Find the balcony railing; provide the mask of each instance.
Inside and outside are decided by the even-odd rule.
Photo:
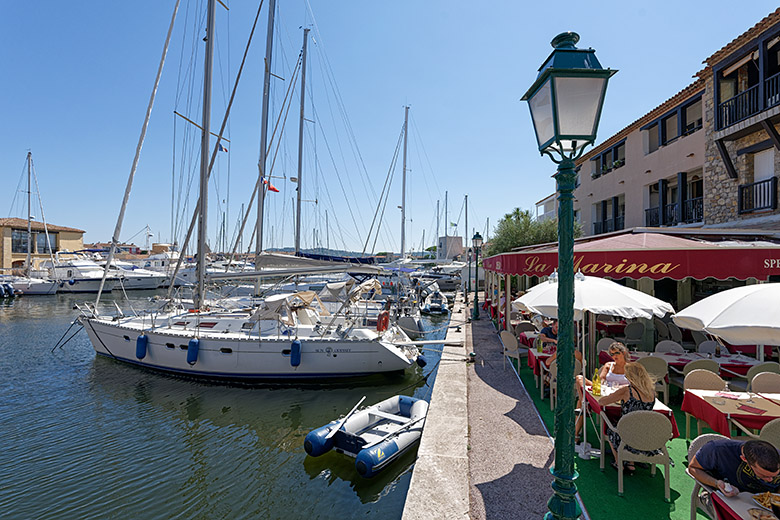
[[[770,108],[776,105],[780,104],[780,73],[778,73],[766,79],[764,88],[765,90],[766,108]]]
[[[649,208],[645,210],[645,225],[648,227],[656,227],[660,226],[660,212],[658,207],[652,207],[654,208]]]
[[[740,214],[769,209],[773,210],[777,209],[777,202],[778,198],[777,191],[777,176],[772,178],[753,183],[739,186],[738,191],[738,211]]]
[[[615,219],[609,219],[602,221],[593,223],[593,233],[594,235],[606,233],[620,230],[624,229],[624,222],[625,218],[622,214]]]
[[[726,128],[758,113],[759,109],[758,85],[757,84],[718,105],[718,119],[719,129]]]
[[[671,204],[667,204],[664,208],[664,225],[674,226],[678,224],[680,220],[679,216],[678,205],[676,202]]]
[[[683,216],[682,221],[686,223],[699,222],[703,221],[703,197],[686,200],[683,203]]]

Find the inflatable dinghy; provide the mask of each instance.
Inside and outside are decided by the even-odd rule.
[[[333,449],[338,452],[355,458],[356,469],[361,476],[368,478],[372,477],[420,440],[429,404],[421,399],[399,395],[390,398],[359,411],[357,409],[365,397],[343,418],[329,423],[310,432],[305,438],[304,447],[309,456],[319,456]]]

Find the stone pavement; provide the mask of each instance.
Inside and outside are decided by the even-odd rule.
[[[471,311],[459,294],[454,307],[446,341],[460,346],[446,346],[434,385],[429,411],[403,514],[403,520],[457,519],[464,518],[492,520],[541,518],[547,510],[547,501],[552,493],[550,467],[553,461],[553,444],[531,400],[511,366],[505,366],[499,336],[487,316],[470,324],[466,323]],[[475,352],[475,363],[464,363],[470,352]]]

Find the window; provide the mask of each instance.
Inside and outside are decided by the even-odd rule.
[[[702,102],[701,99],[684,108],[683,113],[683,135],[687,135],[694,132],[702,127]]]
[[[49,244],[47,244],[46,238],[46,234],[40,232],[35,235],[36,252],[40,254],[47,254],[56,251],[57,235],[58,234],[49,232]]]
[[[27,230],[22,230],[12,229],[12,253],[27,253]]]
[[[672,142],[679,137],[678,132],[678,118],[676,113],[662,120],[662,124],[663,136],[663,144],[667,144]]]
[[[656,123],[647,128],[645,131],[647,147],[647,154],[651,153],[657,150],[659,147],[658,124]]]
[[[757,182],[769,179],[774,177],[774,148],[771,148],[754,154],[754,177],[753,181]]]
[[[613,150],[613,168],[619,168],[625,164],[625,143],[618,144]]]

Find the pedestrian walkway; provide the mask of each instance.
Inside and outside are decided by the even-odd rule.
[[[469,476],[470,518],[487,520],[541,518],[547,510],[547,501],[552,493],[550,468],[553,462],[553,444],[530,398],[510,364],[504,362],[501,342],[491,321],[483,314],[482,319],[471,322],[466,332],[467,348],[476,354],[475,363],[468,368]]]

